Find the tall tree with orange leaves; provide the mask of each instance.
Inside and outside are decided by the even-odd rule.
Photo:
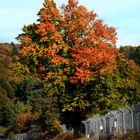
[[[26,26],[23,29],[24,33],[19,35],[18,39],[21,41],[21,48],[19,58],[20,58],[20,62],[25,64],[30,68],[31,74],[43,80],[48,81],[53,79],[54,76],[54,81],[57,79],[63,82],[68,81],[72,84],[82,84],[89,81],[93,78],[94,79],[99,71],[101,70],[106,72],[110,72],[114,68],[115,64],[115,59],[117,51],[115,47],[116,37],[116,33],[115,28],[109,26],[105,24],[104,25],[102,20],[98,19],[96,13],[88,11],[84,6],[78,6],[78,1],[74,0],[69,0],[67,5],[62,5],[60,12],[57,8],[53,0],[45,0],[44,6],[38,14],[40,18],[38,20],[39,23]]]
[[[117,58],[119,53],[115,46],[117,37],[116,36],[116,29],[107,25],[103,23],[103,20],[97,18],[97,14],[93,11],[89,11],[83,6],[79,6],[77,0],[68,0],[68,4],[63,6],[58,10],[54,1],[52,0],[45,0],[44,6],[38,13],[39,17],[38,22],[24,27],[23,29],[23,33],[17,36],[21,43],[21,48],[19,54],[19,62],[28,68],[31,76],[38,78],[44,82],[46,86],[47,93],[51,96],[57,96],[58,102],[60,106],[60,110],[65,113],[62,113],[62,118],[69,117],[65,114],[70,113],[71,116],[77,116],[79,122],[88,114],[92,112],[97,113],[106,112],[106,110],[115,108],[121,105],[122,100],[127,103],[126,99],[122,98],[119,94],[116,84],[110,84],[116,76],[116,71],[120,71],[121,68],[118,67],[118,62]],[[118,101],[115,103],[115,107],[112,107],[114,101]],[[105,108],[100,106],[104,103]]]

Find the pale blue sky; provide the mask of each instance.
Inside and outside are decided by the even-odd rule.
[[[79,0],[79,4],[86,6],[89,10],[93,10],[98,14],[99,18],[103,19],[105,24],[108,24],[109,26],[113,26],[118,29],[117,30],[118,36],[117,46],[124,45],[140,45],[140,0]],[[42,7],[44,0],[0,0],[0,42],[16,42],[15,38],[18,34],[22,32],[21,28],[25,25],[31,24],[36,21],[37,17],[38,18],[36,14],[37,14],[40,8]],[[59,6],[64,3],[67,3],[67,0],[55,0],[55,1],[59,8]]]

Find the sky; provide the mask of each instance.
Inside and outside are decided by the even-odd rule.
[[[136,46],[140,45],[140,0],[79,0],[79,5],[84,5],[87,9],[91,11],[92,10],[97,13],[99,18],[103,19],[105,24],[107,24],[116,28],[118,40],[116,46],[118,47],[126,45],[131,45]],[[22,33],[22,28],[24,25],[28,25],[34,23],[38,19],[37,14],[40,8],[42,8],[44,0],[0,0],[0,42],[12,42],[17,43],[17,40],[15,39],[18,35],[18,34]],[[66,4],[68,0],[54,0],[59,8],[62,4]]]

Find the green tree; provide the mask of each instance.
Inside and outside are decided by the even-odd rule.
[[[137,94],[132,92],[137,90],[136,86],[138,81],[134,78],[137,72],[136,66],[123,58],[115,47],[116,39],[116,29],[105,24],[104,24],[102,20],[98,19],[96,13],[88,11],[84,6],[79,6],[77,0],[69,0],[67,5],[63,5],[60,12],[57,8],[53,0],[45,0],[44,6],[38,13],[39,16],[38,23],[24,26],[23,31],[18,37],[21,43],[21,46],[19,54],[19,63],[28,69],[30,75],[43,81],[43,87],[45,87],[41,93],[30,97],[35,101],[33,103],[31,99],[32,106],[41,107],[40,103],[50,106],[51,102],[47,102],[47,97],[51,101],[53,98],[57,100],[61,113],[62,122],[67,119],[66,123],[70,123],[74,126],[74,120],[78,120],[76,125],[79,125],[81,120],[93,113],[105,113],[112,109],[119,107],[130,101],[132,101],[136,98],[132,98]],[[46,104],[43,98],[42,97],[46,98]],[[73,119],[69,119],[71,115]],[[29,94],[25,93],[26,97]],[[49,111],[48,109],[45,113]]]
[[[139,66],[140,64],[140,46],[121,46],[120,48],[120,52],[124,53],[124,55],[125,55],[127,59],[132,60],[134,60],[136,64],[137,63]]]
[[[55,95],[53,98],[49,96],[48,91],[48,90],[43,82],[37,79],[31,78],[27,78],[29,79],[23,80],[19,85],[18,83],[17,88],[15,94],[15,102],[16,107],[15,110],[18,115],[17,117],[16,124],[19,126],[15,126],[14,132],[24,132],[30,130],[36,131],[41,131],[45,136],[47,140],[47,138],[49,139],[57,134],[61,131],[60,126],[56,127],[52,124],[57,120],[59,121],[60,112],[59,110],[57,101]],[[24,123],[24,118],[26,118],[25,121]],[[21,120],[21,124],[20,126],[20,122]],[[23,118],[23,122],[22,120]]]
[[[116,35],[115,28],[104,25],[102,20],[96,18],[96,13],[90,12],[83,6],[78,6],[77,1],[69,0],[68,5],[62,7],[62,13],[60,13],[53,1],[46,0],[44,6],[39,13],[39,23],[26,26],[23,29],[24,33],[19,35],[18,39],[21,41],[21,47],[19,57],[19,62],[25,65],[29,68],[30,74],[46,82],[46,86],[48,90],[49,95],[57,95],[58,100],[61,106],[64,99],[62,98],[68,95],[69,97],[69,90],[71,84],[73,88],[76,87],[76,91],[72,91],[71,95],[74,96],[69,98],[73,100],[69,102],[71,111],[76,107],[84,108],[89,105],[88,100],[83,102],[85,95],[81,93],[79,95],[78,89],[86,83],[95,78],[97,74],[100,70],[109,71],[114,67],[116,52],[117,51],[115,47]],[[62,106],[64,109],[68,108],[62,105]],[[87,16],[87,20],[85,20],[85,16]],[[112,54],[110,57],[110,52]]]
[[[0,92],[0,125],[8,127],[9,126],[13,124],[14,124],[15,119],[16,115],[16,113],[14,111],[14,105],[10,99],[8,98],[6,94],[1,94]]]

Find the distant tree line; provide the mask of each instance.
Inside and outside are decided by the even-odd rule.
[[[120,51],[124,53],[126,57],[130,60],[134,60],[136,64],[137,63],[139,66],[140,64],[140,46],[132,46],[128,45],[130,46],[122,46],[120,47]]]

